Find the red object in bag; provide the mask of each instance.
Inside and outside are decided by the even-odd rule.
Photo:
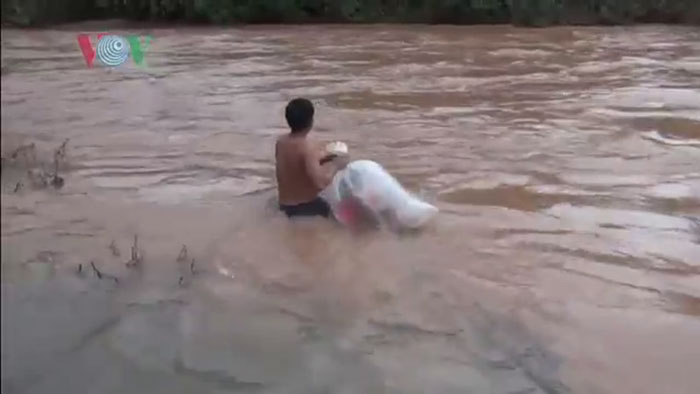
[[[346,225],[352,226],[356,224],[357,220],[357,206],[349,199],[344,199],[340,204],[338,210],[338,215],[341,222]]]

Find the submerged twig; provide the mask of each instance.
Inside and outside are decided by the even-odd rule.
[[[109,246],[110,251],[112,252],[113,256],[118,257],[120,257],[120,252],[116,245],[115,240],[112,240],[112,241]]]
[[[119,281],[117,277],[113,275],[103,273],[99,270],[97,268],[94,263],[94,261],[91,261],[90,264],[94,272],[98,278],[99,279],[108,278],[113,279],[115,283],[119,283]]]
[[[29,180],[34,188],[40,188],[38,189],[44,188],[48,185],[47,176],[43,171],[39,171],[35,173],[35,170],[27,170],[27,176]]]
[[[188,259],[188,251],[186,245],[183,244],[183,245],[180,251],[176,260],[176,262],[181,263],[186,262]]]
[[[66,157],[66,150],[69,139],[65,139],[53,153],[53,163],[41,163],[37,161],[36,145],[33,143],[21,145],[12,152],[7,160],[3,157],[3,167],[9,160],[22,162],[27,168],[28,185],[35,189],[41,189],[50,186],[59,189],[63,187],[65,183],[65,179],[60,174],[62,162]]]
[[[51,185],[58,189],[59,188],[63,187],[65,182],[63,178],[59,175],[59,166],[60,160],[65,159],[66,155],[66,146],[70,139],[66,139],[54,152],[54,170],[53,175],[51,179]]]
[[[54,170],[53,175],[51,179],[51,185],[58,189],[59,188],[61,188],[64,184],[64,180],[63,178],[59,176],[59,162],[58,155],[55,155],[54,160]]]
[[[181,286],[191,283],[192,278],[196,275],[197,271],[195,267],[196,262],[194,258],[192,258],[189,265],[189,274],[180,275],[178,283]],[[183,247],[177,259],[177,263],[184,263],[187,258],[187,251],[186,246],[183,245]],[[184,269],[184,267],[181,268]]]
[[[65,182],[64,178],[61,177],[56,174],[55,174],[51,181],[51,185],[57,189],[59,189],[64,186]]]
[[[22,145],[15,149],[9,156],[13,159],[17,159],[20,154],[20,152],[25,159],[27,158],[27,152],[31,152],[33,158],[37,157],[36,156],[35,149],[35,143],[32,143],[28,144]]]
[[[66,157],[66,149],[67,143],[71,140],[68,138],[64,140],[64,141],[56,150],[54,155],[57,159],[59,157],[63,159]]]
[[[131,248],[131,257],[130,261],[126,263],[127,267],[133,267],[141,264],[143,260],[142,258],[142,254],[139,253],[138,244],[138,236],[134,234],[134,242]]]
[[[131,249],[131,256],[132,260],[137,260],[139,259],[138,246],[138,237],[135,233],[134,238],[134,242]]]
[[[92,268],[94,273],[95,273],[98,278],[98,279],[102,279],[102,274],[96,267],[93,261],[91,261],[90,264]]]

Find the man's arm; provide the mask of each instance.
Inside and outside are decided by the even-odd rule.
[[[305,164],[306,169],[315,186],[320,190],[324,189],[331,181],[337,170],[336,166],[332,164],[332,161],[323,165],[320,164],[320,154],[313,144],[306,147],[304,152]]]

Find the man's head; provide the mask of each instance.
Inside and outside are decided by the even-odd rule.
[[[314,108],[312,103],[308,99],[302,98],[297,98],[290,101],[286,107],[285,116],[288,124],[293,134],[307,132],[312,128],[313,124]]]

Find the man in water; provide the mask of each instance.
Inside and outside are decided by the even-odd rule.
[[[276,162],[276,175],[278,186],[278,197],[280,209],[289,217],[302,216],[316,216],[329,217],[332,212],[328,204],[318,195],[331,181],[334,175],[347,164],[347,158],[340,156],[335,157],[330,160],[325,160],[322,148],[320,144],[311,140],[307,137],[313,126],[314,109],[313,105],[309,100],[302,98],[296,98],[288,103],[284,113],[291,132],[277,139],[275,152]]]

